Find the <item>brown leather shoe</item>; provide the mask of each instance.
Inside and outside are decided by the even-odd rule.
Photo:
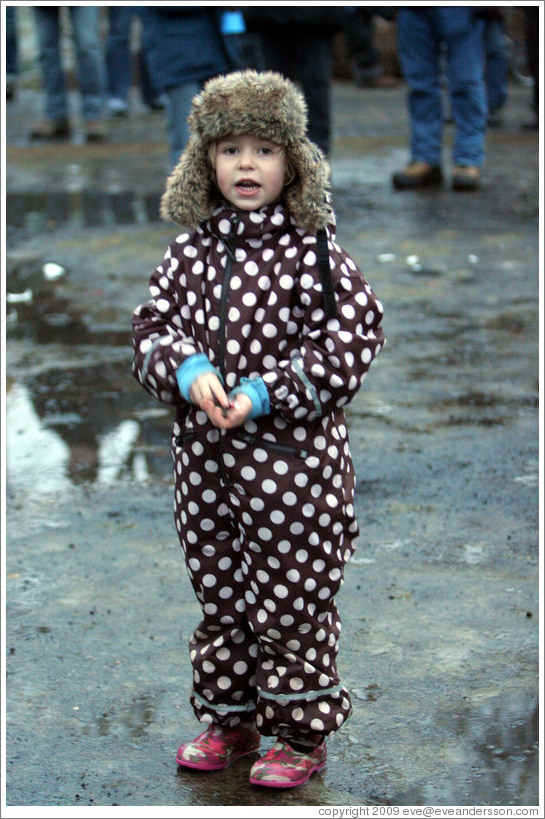
[[[69,123],[67,119],[45,119],[32,129],[30,133],[30,139],[35,140],[46,140],[61,139],[70,136],[71,131]]]
[[[425,187],[425,186],[442,184],[443,180],[443,176],[441,168],[420,160],[413,160],[402,170],[394,174],[392,178],[393,185],[397,189],[407,189]]]
[[[104,127],[101,122],[94,120],[90,120],[85,123],[86,137],[86,142],[103,142],[106,138],[106,133]]]
[[[480,172],[478,167],[474,166],[457,166],[453,168],[452,181],[452,186],[453,190],[463,190],[470,191],[478,189],[480,185]]]

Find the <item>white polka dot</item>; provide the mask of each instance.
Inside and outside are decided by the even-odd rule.
[[[310,726],[311,730],[316,731],[324,731],[325,726],[322,720],[317,718],[315,718],[311,720]]]
[[[159,311],[159,312],[164,313],[168,312],[170,306],[169,302],[165,299],[158,299],[156,302],[156,306]]]
[[[274,471],[279,475],[284,475],[288,473],[289,467],[287,463],[283,461],[276,461],[273,466]]]
[[[270,479],[267,479],[262,482],[262,488],[265,493],[270,494],[274,494],[277,490],[277,486],[276,482]]]
[[[246,273],[250,276],[254,276],[255,275],[259,272],[259,268],[257,264],[253,261],[249,261],[244,265],[244,269]]]
[[[292,276],[285,274],[279,280],[280,287],[285,290],[291,291],[293,289],[294,283]]]
[[[262,331],[265,337],[270,339],[276,337],[278,331],[275,325],[271,323],[268,323],[263,326]]]
[[[216,585],[217,581],[214,575],[210,574],[205,574],[202,579],[202,583],[205,587],[210,588]]]

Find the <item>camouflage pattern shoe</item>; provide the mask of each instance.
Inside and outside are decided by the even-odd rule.
[[[226,728],[216,725],[211,725],[193,741],[181,745],[178,750],[176,759],[177,765],[205,771],[211,771],[223,769],[240,757],[251,753],[259,748],[261,737],[255,728],[245,725],[239,725],[234,728]]]
[[[327,758],[326,743],[322,742],[318,747],[307,753],[294,750],[285,740],[279,739],[273,747],[259,760],[251,768],[249,780],[251,784],[279,788],[286,788],[298,786],[306,783],[314,772],[319,771],[325,767]]]

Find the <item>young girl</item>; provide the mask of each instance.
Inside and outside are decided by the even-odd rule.
[[[192,706],[205,731],[178,749],[177,764],[202,770],[217,770],[258,749],[261,735],[278,737],[276,744],[251,767],[250,783],[280,788],[298,786],[326,764],[326,736],[339,729],[351,713],[350,699],[335,670],[340,624],[335,598],[358,533],[353,504],[354,476],[343,407],[353,398],[385,340],[381,329],[382,307],[353,260],[336,244],[328,195],[328,166],[320,150],[306,138],[306,109],[302,94],[280,74],[249,70],[215,78],[195,97],[190,118],[191,138],[167,184],[161,207],[162,216],[192,229],[179,234],[150,280],[151,300],[136,309],[134,317],[134,375],[154,398],[176,406],[173,445],[175,472],[175,523],[203,618],[190,640],[193,671]],[[327,315],[316,238],[325,228],[336,316]]]

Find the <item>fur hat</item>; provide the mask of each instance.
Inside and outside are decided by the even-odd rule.
[[[177,165],[167,180],[167,188],[162,197],[160,211],[162,218],[193,228],[210,217],[214,209],[221,201],[221,196],[214,183],[208,153],[211,143],[223,137],[251,134],[263,137],[285,147],[287,160],[295,172],[295,179],[286,186],[283,196],[287,208],[297,224],[309,231],[315,231],[331,221],[331,209],[328,202],[330,168],[321,150],[306,137],[307,107],[303,95],[293,83],[278,73],[270,71],[243,70],[211,79],[194,99],[188,120],[191,132],[190,139]]]

